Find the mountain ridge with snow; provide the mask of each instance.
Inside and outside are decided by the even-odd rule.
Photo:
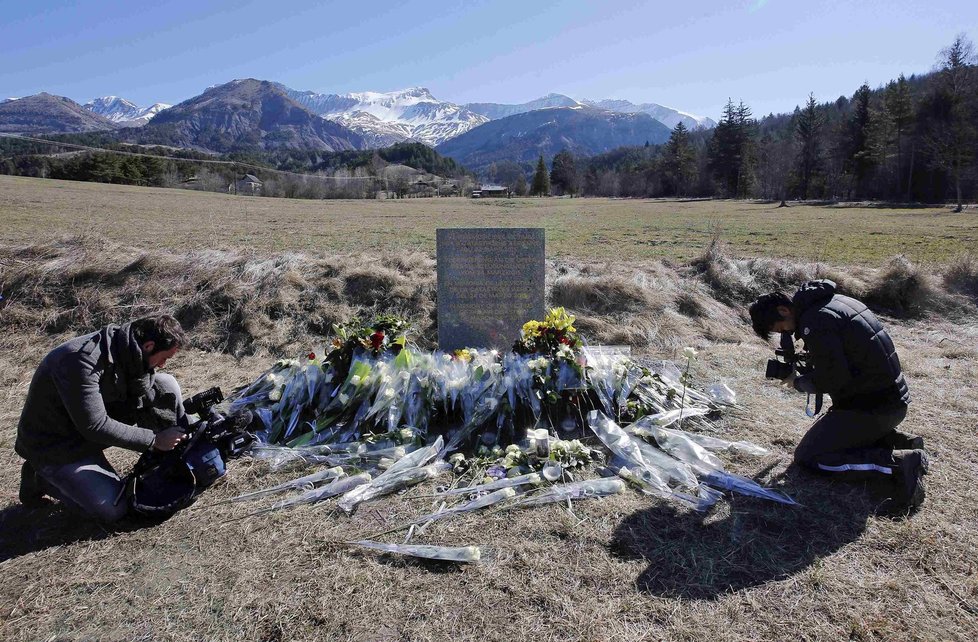
[[[646,113],[672,129],[681,121],[690,130],[714,128],[717,123],[710,118],[699,116],[673,108],[654,103],[647,103],[635,104],[627,100],[617,99],[605,99],[597,100],[581,99],[580,103],[588,106],[620,113]]]
[[[172,106],[164,103],[156,103],[148,107],[140,107],[130,101],[114,95],[95,98],[83,105],[85,109],[104,117],[113,122],[121,125],[131,127],[144,125],[158,113]]]
[[[470,111],[454,103],[438,100],[424,87],[415,87],[389,92],[353,92],[345,94],[318,93],[310,91],[300,91],[281,86],[289,96],[316,114],[345,126],[360,134],[370,143],[385,146],[408,140],[418,141],[433,146],[489,121],[486,117]]]

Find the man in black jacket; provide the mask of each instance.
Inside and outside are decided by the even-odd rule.
[[[168,452],[184,439],[188,422],[183,407],[180,387],[172,376],[156,371],[185,344],[185,335],[179,323],[169,315],[141,319],[121,326],[111,325],[58,346],[44,358],[33,376],[18,426],[15,451],[24,458],[20,491],[21,502],[29,506],[42,504],[44,495],[55,497],[76,510],[105,522],[115,522],[126,514],[126,502],[119,498],[123,483],[102,452],[106,447],[115,446],[141,452],[151,449]]]
[[[763,295],[749,309],[755,333],[767,340],[772,332],[780,332],[790,342],[801,339],[808,354],[811,370],[799,376],[793,373],[782,381],[797,391],[815,395],[828,394],[832,401],[831,409],[815,422],[796,448],[795,460],[800,464],[818,471],[853,478],[883,476],[897,482],[897,499],[912,509],[923,503],[925,492],[922,477],[927,472],[928,462],[921,438],[908,436],[895,430],[906,416],[910,395],[893,342],[876,316],[861,301],[836,293],[836,284],[828,280],[805,282],[791,299],[779,292]]]

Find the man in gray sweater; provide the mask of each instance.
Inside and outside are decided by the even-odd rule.
[[[110,325],[92,333],[72,339],[51,351],[42,361],[32,379],[18,427],[15,451],[24,458],[20,491],[21,502],[28,507],[45,504],[44,495],[55,497],[70,507],[103,522],[116,522],[128,512],[125,500],[120,498],[123,482],[104,455],[103,450],[111,445],[141,452],[151,449],[170,451],[184,439],[188,422],[183,407],[180,387],[172,376],[157,371],[186,343],[184,331],[171,315],[142,318],[120,326]]]

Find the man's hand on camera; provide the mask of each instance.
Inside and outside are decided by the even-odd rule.
[[[171,450],[188,437],[180,428],[175,426],[164,430],[156,434],[153,443],[152,448],[157,451],[166,452]]]

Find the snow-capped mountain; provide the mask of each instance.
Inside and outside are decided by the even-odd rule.
[[[341,124],[360,134],[373,146],[385,146],[411,139],[433,146],[489,121],[489,119],[453,103],[437,100],[426,88],[413,88],[386,93],[374,92],[360,92],[345,94],[321,94],[309,91],[299,91],[283,87],[290,97],[320,116]]]
[[[646,113],[672,129],[681,121],[689,129],[709,129],[716,125],[715,121],[707,117],[698,116],[672,108],[653,103],[634,104],[629,101],[613,99],[591,100],[586,99],[579,101],[583,104],[593,107],[621,113]]]
[[[172,106],[164,103],[157,103],[149,107],[140,107],[125,99],[115,96],[107,96],[94,99],[83,106],[85,108],[123,126],[131,127],[145,125],[154,115]]]
[[[501,118],[536,110],[555,107],[571,107],[579,105],[579,102],[567,96],[560,94],[551,93],[543,97],[525,103],[517,104],[483,103],[468,103],[463,106],[473,112],[486,116],[493,121]]]

